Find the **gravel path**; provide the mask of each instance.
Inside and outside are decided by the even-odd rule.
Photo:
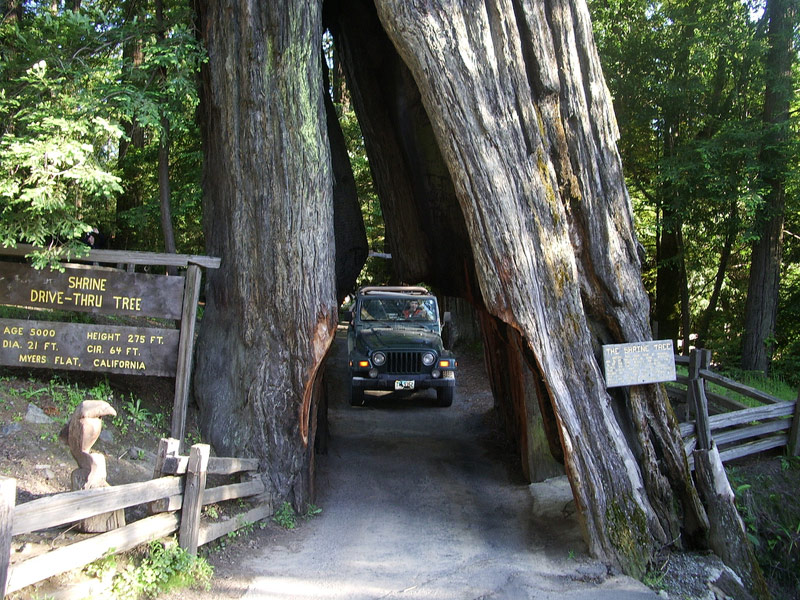
[[[271,526],[269,534],[256,537],[234,565],[227,565],[212,591],[196,597],[239,597],[250,600],[469,599],[642,599],[659,597],[636,580],[608,573],[606,567],[587,556],[572,508],[570,489],[563,478],[532,486],[523,483],[503,455],[492,426],[491,399],[480,362],[471,364],[464,360],[456,400],[451,408],[433,408],[433,396],[419,395],[410,398],[376,397],[368,407],[353,408],[346,402],[346,382],[339,377],[329,384],[331,438],[327,455],[318,457],[318,503],[323,513],[288,532]],[[331,368],[345,374],[344,356],[334,356]]]

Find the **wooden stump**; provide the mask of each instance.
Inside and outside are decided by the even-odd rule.
[[[102,426],[101,416],[114,416],[117,412],[105,401],[84,401],[75,410],[62,431],[60,436],[69,446],[72,455],[78,464],[78,468],[71,473],[71,487],[72,491],[108,487],[105,457],[99,454],[90,452],[91,448],[99,436]],[[118,510],[81,520],[77,526],[78,530],[85,533],[103,533],[125,525],[124,509]]]

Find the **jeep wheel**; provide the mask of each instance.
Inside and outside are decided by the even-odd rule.
[[[351,382],[350,393],[350,402],[351,406],[364,406],[364,392],[363,388],[354,387]]]
[[[447,407],[451,406],[453,401],[454,395],[454,387],[443,387],[437,389],[437,405],[443,407]]]

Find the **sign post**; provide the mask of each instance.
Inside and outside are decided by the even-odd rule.
[[[0,261],[0,304],[28,308],[32,311],[53,310],[141,318],[134,326],[37,320],[0,318],[0,366],[60,369],[171,377],[175,377],[175,393],[170,437],[183,441],[192,364],[192,352],[201,280],[201,267],[218,268],[221,260],[213,257],[100,250],[93,250],[82,260],[115,264],[137,264],[182,267],[186,269],[185,277],[128,272],[114,268],[81,264],[64,264],[64,273],[48,269],[37,270],[21,262]],[[33,250],[29,245],[15,249],[0,249],[0,256],[23,256]],[[145,317],[167,320],[155,325]],[[167,327],[171,322],[178,322],[178,328]]]

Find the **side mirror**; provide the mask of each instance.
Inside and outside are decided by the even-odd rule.
[[[447,311],[443,313],[443,323],[451,323],[452,319],[451,312]]]

